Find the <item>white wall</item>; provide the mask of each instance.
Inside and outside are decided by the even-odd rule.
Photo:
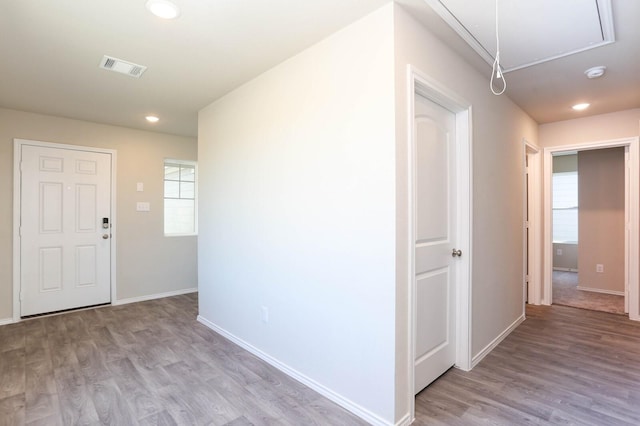
[[[201,111],[199,122],[200,206],[199,271],[201,320],[291,368],[380,421],[393,424],[408,414],[410,404],[408,348],[406,221],[407,95],[406,66],[409,62],[473,104],[473,216],[473,355],[479,354],[523,315],[523,192],[523,138],[536,142],[538,125],[505,96],[495,97],[488,89],[488,76],[477,72],[394,3],[390,4],[262,75]],[[266,325],[260,321],[261,306],[269,307],[270,319]]]
[[[112,149],[117,151],[117,263],[117,299],[142,298],[160,293],[176,292],[197,288],[196,261],[197,237],[178,237],[166,238],[163,234],[163,161],[165,157],[192,160],[197,158],[196,139],[82,121],[5,109],[0,109],[0,320],[12,317],[13,201],[13,139],[17,138]],[[152,210],[147,213],[135,212],[135,201],[150,201]],[[145,191],[141,193],[136,191],[136,182],[144,182]]]
[[[472,266],[472,356],[479,355],[497,337],[524,315],[523,288],[523,137],[534,144],[537,140],[537,124],[505,96],[494,96],[488,88],[489,70],[484,75],[474,69],[399,6],[395,6],[396,128],[398,248],[397,269],[397,372],[397,419],[408,410],[410,395],[405,391],[408,366],[406,320],[408,275],[407,264],[406,220],[407,214],[406,167],[408,131],[407,102],[407,65],[409,64],[472,104],[473,183],[472,194],[473,235]]]
[[[265,73],[202,110],[199,117],[200,232],[198,245],[199,251],[200,317],[205,323],[229,333],[341,398],[372,421],[394,422],[395,174],[392,5],[388,5]],[[262,306],[269,308],[269,323],[261,323]]]
[[[551,147],[624,138],[636,136],[640,135],[640,108],[599,115],[551,123],[543,124],[539,126],[539,141],[541,146],[546,147]]]

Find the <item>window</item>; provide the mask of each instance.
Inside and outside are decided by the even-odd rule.
[[[553,219],[553,242],[578,242],[578,175],[575,171],[573,172],[553,173],[552,189],[553,197],[552,203]]]
[[[164,163],[164,235],[197,235],[197,213],[196,196],[197,192],[196,177],[196,163],[192,161],[170,160],[166,159]]]

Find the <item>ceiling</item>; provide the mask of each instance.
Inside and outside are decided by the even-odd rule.
[[[602,39],[598,20],[607,21],[606,7],[609,3],[615,41],[587,50],[505,73],[507,89],[505,94],[540,124],[640,107],[640,26],[637,22],[640,15],[640,1],[631,0],[512,0],[498,0],[501,65],[508,69],[549,56],[562,55],[563,51],[594,46]],[[451,20],[443,18],[447,11],[455,16],[454,20],[471,34],[470,38],[482,47],[491,62],[495,55],[495,0],[396,0],[417,17],[442,40],[455,50],[490,80],[491,66],[450,25]],[[600,65],[607,67],[604,77],[590,80],[583,74],[587,69]],[[591,103],[590,109],[579,112],[573,111],[570,106],[583,102]],[[429,3],[432,7],[424,8],[425,3]]]
[[[384,0],[173,0],[181,9],[181,17],[167,22],[152,15],[145,9],[145,0],[22,0],[1,2],[0,14],[0,107],[188,136],[197,136],[197,111],[247,81],[389,1]],[[507,72],[507,95],[538,122],[543,123],[640,107],[640,26],[635,22],[640,15],[640,0],[611,0],[615,42],[565,57]],[[598,16],[593,13],[595,0],[562,0],[571,3],[571,7],[559,7],[557,0],[509,0],[500,17],[501,64],[522,64],[528,51],[539,57],[549,51],[570,50],[574,41],[592,43],[597,35]],[[396,0],[489,79],[491,68],[487,61],[495,55],[495,0]],[[145,66],[147,70],[139,79],[98,68],[104,54]],[[588,80],[582,72],[595,65],[607,65],[607,74],[599,79]],[[456,21],[476,42],[475,50],[448,23]],[[569,108],[580,100],[593,104],[587,111],[576,113]],[[150,124],[143,120],[149,113],[161,117],[158,123]],[[456,18],[447,20],[443,9]]]
[[[181,17],[168,21],[152,16],[145,7],[145,0],[20,0],[0,2],[0,107],[34,112],[188,136],[197,136],[197,111],[240,85],[384,4],[390,0],[173,0],[181,8]],[[104,54],[149,67],[139,79],[99,69]],[[143,120],[147,114],[156,114],[161,121],[151,126]]]

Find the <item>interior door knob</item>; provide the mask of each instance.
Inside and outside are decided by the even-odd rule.
[[[103,239],[107,239],[109,238],[109,234],[103,234],[102,237]]]
[[[459,249],[455,249],[455,247],[452,251],[452,257],[461,257],[462,255],[462,251]]]

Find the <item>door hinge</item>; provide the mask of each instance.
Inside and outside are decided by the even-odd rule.
[[[529,275],[525,275],[525,282],[528,283],[529,281]]]
[[[24,292],[20,291],[19,296],[19,300],[22,301],[23,301],[23,293]]]
[[[529,225],[529,221],[525,221],[524,224],[525,228],[529,228],[530,224]]]

